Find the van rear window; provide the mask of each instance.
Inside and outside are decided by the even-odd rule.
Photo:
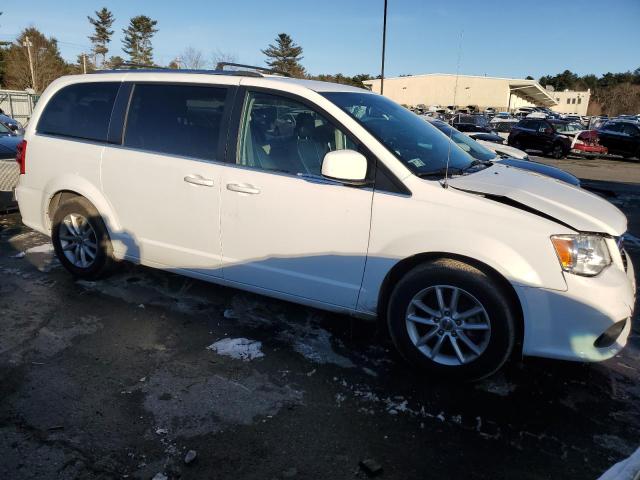
[[[80,83],[64,87],[56,93],[46,105],[38,123],[37,129],[39,133],[106,142],[111,114],[120,83],[116,82],[98,82],[94,83]]]

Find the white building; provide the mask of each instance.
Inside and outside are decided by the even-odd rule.
[[[590,90],[584,91],[575,91],[566,90],[562,91],[549,91],[549,94],[556,100],[557,104],[551,108],[554,111],[561,113],[568,113],[580,115],[587,115],[587,112],[591,94]]]
[[[534,80],[480,76],[445,74],[430,74],[385,78],[384,83],[384,95],[399,103],[412,106],[423,104],[427,106],[455,106],[459,107],[474,106],[481,110],[491,107],[499,111],[513,111],[520,107],[527,106],[540,106],[553,107],[558,103],[553,96],[554,92],[548,91]],[[380,93],[380,79],[364,81],[372,91]]]

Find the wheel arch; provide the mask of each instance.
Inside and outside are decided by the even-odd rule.
[[[61,178],[59,178],[47,185],[45,189],[46,194],[43,199],[42,211],[44,212],[43,224],[50,232],[52,225],[52,221],[54,213],[61,203],[71,198],[78,197],[82,197],[92,204],[100,214],[105,224],[110,235],[119,230],[119,224],[115,215],[108,201],[102,194],[100,190],[92,183],[72,175],[66,175]]]
[[[382,325],[386,325],[387,310],[389,301],[395,285],[412,269],[421,264],[443,259],[456,260],[472,266],[489,276],[500,285],[507,297],[508,302],[515,316],[516,332],[516,347],[514,351],[521,352],[524,336],[524,311],[520,300],[512,284],[496,269],[485,263],[463,255],[446,252],[430,252],[426,253],[420,253],[406,258],[396,263],[386,275],[382,283],[378,297],[377,310],[377,316]]]

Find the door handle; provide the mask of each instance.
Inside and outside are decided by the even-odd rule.
[[[231,183],[227,185],[227,189],[231,191],[242,193],[251,194],[259,194],[261,190],[249,184],[239,184]]]
[[[205,186],[210,187],[214,186],[214,181],[211,179],[204,178],[198,175],[189,175],[184,177],[184,181],[188,183],[200,186]]]

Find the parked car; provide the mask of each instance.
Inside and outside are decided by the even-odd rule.
[[[594,130],[586,130],[584,126],[580,123],[562,122],[556,122],[553,124],[556,132],[571,139],[570,150],[572,154],[588,158],[595,158],[608,153],[608,149],[599,143],[599,138],[598,133]]]
[[[15,133],[18,135],[24,135],[24,128],[22,124],[18,121],[7,115],[6,115],[2,109],[0,109],[0,122],[11,129]]]
[[[529,156],[526,152],[504,144],[504,138],[496,134],[480,132],[470,132],[466,134],[468,136],[484,147],[500,156],[502,156],[524,160],[529,160]]]
[[[571,149],[572,142],[570,138],[557,132],[557,129],[561,129],[567,123],[561,121],[544,119],[530,118],[525,118],[512,128],[508,138],[508,144],[514,147],[522,150],[526,150],[530,149],[542,151],[544,155],[550,155],[557,159],[565,157]]]
[[[474,159],[432,125],[382,95],[344,85],[243,72],[206,74],[167,70],[153,72],[112,70],[104,73],[61,77],[50,84],[38,102],[16,157],[22,174],[16,192],[24,224],[48,236],[62,265],[77,278],[96,279],[107,274],[117,260],[126,260],[319,308],[367,318],[380,317],[386,322],[393,342],[404,358],[429,372],[451,379],[480,378],[498,370],[513,353],[581,361],[599,361],[616,355],[625,345],[631,329],[635,291],[634,269],[620,241],[628,226],[625,216],[612,204],[583,190],[533,172]],[[269,125],[254,121],[253,111],[275,106],[297,111],[295,128],[291,135],[273,140],[265,135]]]
[[[491,129],[498,135],[504,139],[508,139],[509,134],[514,125],[515,125],[520,121],[517,119],[512,117],[510,118],[504,118],[496,117],[491,120],[490,125]]]
[[[476,135],[480,136],[489,134],[465,134],[458,131],[444,122],[436,120],[429,120],[431,123],[460,147],[474,158],[480,161],[490,161],[535,172],[564,182],[576,186],[580,186],[580,182],[578,178],[558,168],[531,161],[526,153],[509,146],[483,140],[475,140],[472,136]]]
[[[15,133],[14,131],[4,124],[0,122],[0,159],[15,159],[16,155],[16,149],[18,144],[22,141],[23,137]]]
[[[640,159],[640,126],[637,122],[613,120],[607,122],[597,131],[600,139],[600,143],[608,149],[610,153],[620,155],[626,158],[635,157]]]
[[[23,137],[17,135],[8,127],[0,122],[0,213],[16,207],[14,192],[19,176],[19,172],[18,167],[15,162],[17,146]]]
[[[462,132],[490,132],[492,131],[487,118],[483,115],[461,114],[456,114],[450,121],[450,125]]]

